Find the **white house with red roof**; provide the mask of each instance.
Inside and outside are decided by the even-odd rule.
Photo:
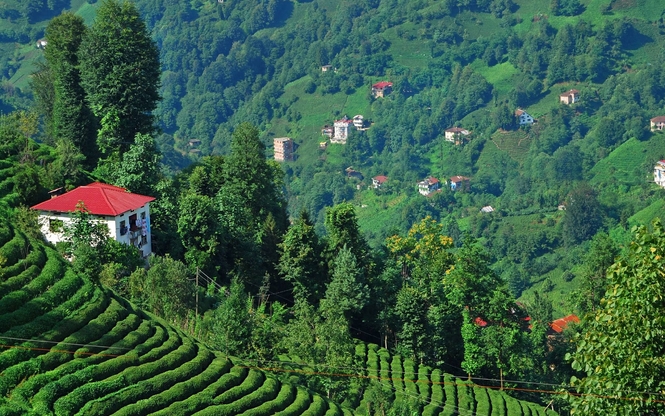
[[[559,95],[560,103],[567,105],[570,105],[579,101],[580,95],[580,91],[579,91],[575,89],[572,89]]]
[[[450,186],[452,191],[454,191],[464,189],[468,189],[469,185],[470,178],[462,176],[454,176],[450,178]]]
[[[420,194],[427,196],[436,191],[440,189],[440,182],[436,177],[429,176],[422,181],[418,183],[418,190]]]
[[[128,192],[126,189],[106,184],[96,182],[78,188],[33,206],[32,209],[39,211],[39,221],[42,233],[46,240],[54,244],[64,240],[64,226],[72,221],[72,214],[77,211],[82,203],[86,210],[97,220],[106,224],[111,238],[122,243],[135,246],[139,249],[144,258],[152,253],[150,229],[150,203],[156,198]]]
[[[446,129],[444,133],[445,140],[456,144],[457,145],[462,144],[464,140],[470,133],[468,130],[458,127],[451,127],[453,128]]]
[[[384,175],[379,175],[372,178],[372,182],[373,188],[377,189],[381,187],[388,179],[388,177]]]
[[[532,124],[535,122],[535,119],[524,110],[519,108],[515,111],[515,115],[518,119],[518,122],[520,126]]]
[[[349,119],[346,115],[343,118],[334,122],[334,133],[331,139],[331,143],[346,144],[349,133],[350,128],[353,124],[353,120]]]
[[[651,131],[662,130],[665,128],[665,116],[658,116],[651,119],[650,122]]]
[[[656,164],[654,168],[654,182],[657,184],[661,187],[665,188],[665,160],[661,160],[656,163]]]
[[[384,97],[389,94],[392,90],[393,84],[394,83],[386,81],[382,81],[372,85],[372,95],[376,98],[380,98]]]

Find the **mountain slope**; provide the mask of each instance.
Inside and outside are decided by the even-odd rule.
[[[56,251],[4,225],[0,230],[0,340],[0,411],[3,415],[46,414],[71,415],[77,414],[114,415],[164,414],[231,415],[242,414],[265,415],[329,415],[364,414],[371,398],[367,392],[355,410],[344,408],[302,387],[281,381],[269,372],[214,351],[166,323],[147,314],[102,286],[76,275]],[[423,414],[462,414],[465,410],[490,415],[547,414],[535,404],[515,400],[503,393],[474,386],[442,373],[390,354],[374,345],[361,344],[355,352],[368,369],[355,374],[379,381],[390,393],[389,401],[397,399],[412,401]],[[285,362],[274,365],[276,374],[292,371],[292,363]]]

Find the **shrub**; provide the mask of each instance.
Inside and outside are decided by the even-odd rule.
[[[279,392],[274,400],[268,401],[258,406],[243,413],[244,415],[251,416],[259,416],[278,413],[287,408],[294,401],[296,394],[296,390],[293,386],[286,384],[282,384]]]
[[[490,400],[488,394],[487,389],[483,388],[477,388],[475,392],[476,402],[477,402],[476,413],[479,416],[490,416]]]
[[[492,410],[491,413],[492,416],[501,416],[506,414],[505,403],[502,395],[498,392],[492,389],[488,389],[487,392],[489,396]]]
[[[456,414],[457,405],[456,388],[455,384],[457,380],[453,377],[448,374],[445,374],[444,379],[444,383],[445,402],[444,407],[441,414],[443,416],[451,416]]]
[[[273,399],[277,396],[280,383],[276,380],[271,378],[266,378],[264,383],[260,387],[241,397],[237,400],[223,405],[211,406],[198,413],[199,416],[212,415],[217,416],[234,415],[238,415],[245,412],[246,410],[260,405],[260,404]]]
[[[295,398],[291,404],[283,410],[275,414],[275,416],[298,416],[306,414],[308,410],[312,407],[313,403],[312,398],[309,392],[302,388],[298,388]],[[315,413],[315,414],[319,415],[323,412]]]
[[[431,372],[431,368],[422,365],[418,367],[418,381],[417,385],[419,392],[419,394],[422,398],[429,399],[431,394],[431,384],[429,379],[429,375]]]
[[[399,355],[393,355],[391,363],[391,376],[392,380],[396,393],[404,391],[404,380],[403,382],[404,375],[404,371],[402,367],[401,358]]]
[[[246,374],[246,369],[239,367],[234,367],[229,360],[221,358],[217,358],[212,365],[217,369],[214,376],[216,379],[212,382],[206,384],[206,387],[197,394],[180,401],[173,403],[166,408],[154,413],[155,416],[161,415],[186,414],[193,414],[202,409],[212,404],[215,396],[224,391],[238,385],[244,378]]]
[[[468,412],[461,412],[466,413],[474,414],[475,410],[475,402],[472,389],[468,386],[469,382],[457,380],[458,406],[459,410],[465,410]]]
[[[327,408],[327,404],[325,400],[321,397],[317,395],[314,395],[311,402],[309,408],[303,412],[302,411],[302,416],[320,416],[325,414]]]

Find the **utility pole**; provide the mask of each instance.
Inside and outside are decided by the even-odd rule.
[[[198,319],[198,304],[199,304],[198,300],[199,294],[198,295],[199,279],[199,269],[197,266],[196,273],[195,292],[195,300],[196,304],[195,315],[197,321]]]

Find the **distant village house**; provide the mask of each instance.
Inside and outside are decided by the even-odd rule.
[[[650,122],[651,131],[662,130],[665,128],[665,116],[658,116],[651,119]]]
[[[45,39],[39,39],[36,43],[36,47],[39,49],[44,49],[47,45],[47,40]]]
[[[334,132],[334,128],[333,127],[325,124],[321,131],[323,136],[326,136],[330,138],[332,137]]]
[[[31,209],[38,211],[39,222],[42,233],[47,241],[53,244],[64,241],[64,227],[72,222],[74,213],[81,209],[81,202],[93,219],[107,225],[110,238],[122,243],[136,247],[144,258],[152,253],[150,225],[150,203],[156,198],[128,192],[126,189],[106,184],[96,182],[88,185],[79,187],[31,207]]]
[[[440,182],[436,177],[429,176],[422,181],[418,183],[418,190],[421,195],[427,196],[436,191],[440,189]]]
[[[357,171],[351,167],[349,167],[345,169],[345,170],[347,177],[351,178],[355,178],[361,180],[363,179],[363,174],[362,176],[361,172]]]
[[[321,71],[323,72],[327,72],[332,69],[332,65],[324,65],[321,67]]]
[[[359,130],[363,128],[364,124],[364,117],[361,115],[357,115],[353,117],[353,123],[357,130],[358,129]]]
[[[575,324],[580,322],[580,319],[576,315],[572,314],[565,317],[555,320],[549,324],[550,329],[548,331],[548,338],[555,337],[562,334],[565,329],[567,329],[570,324]]]
[[[572,89],[568,91],[559,95],[560,103],[562,103],[566,105],[570,105],[579,101],[580,93],[577,89]]]
[[[457,190],[468,189],[469,185],[470,178],[462,176],[454,176],[450,178],[450,186],[451,190],[455,191]]]
[[[385,81],[381,81],[372,85],[372,95],[376,98],[382,98],[386,96],[391,93],[393,85],[392,82]]]
[[[388,179],[388,177],[383,175],[380,175],[373,178],[372,179],[372,184],[374,189],[379,189]]]
[[[654,182],[660,186],[661,187],[665,188],[665,160],[659,160],[654,168]]]
[[[293,161],[293,151],[294,145],[292,139],[287,137],[282,138],[274,138],[273,145],[274,143],[274,159],[281,162],[286,161]]]
[[[446,129],[444,133],[445,140],[454,144],[457,145],[463,144],[464,140],[468,137],[470,133],[468,130],[457,127],[451,127],[453,128]]]
[[[332,143],[345,144],[347,140],[349,133],[350,126],[353,125],[353,121],[346,116],[343,117],[343,118],[334,122],[334,132],[331,141]]]
[[[518,122],[520,126],[533,124],[535,120],[534,118],[525,111],[521,109],[518,108],[515,112],[515,116],[518,118]]]

